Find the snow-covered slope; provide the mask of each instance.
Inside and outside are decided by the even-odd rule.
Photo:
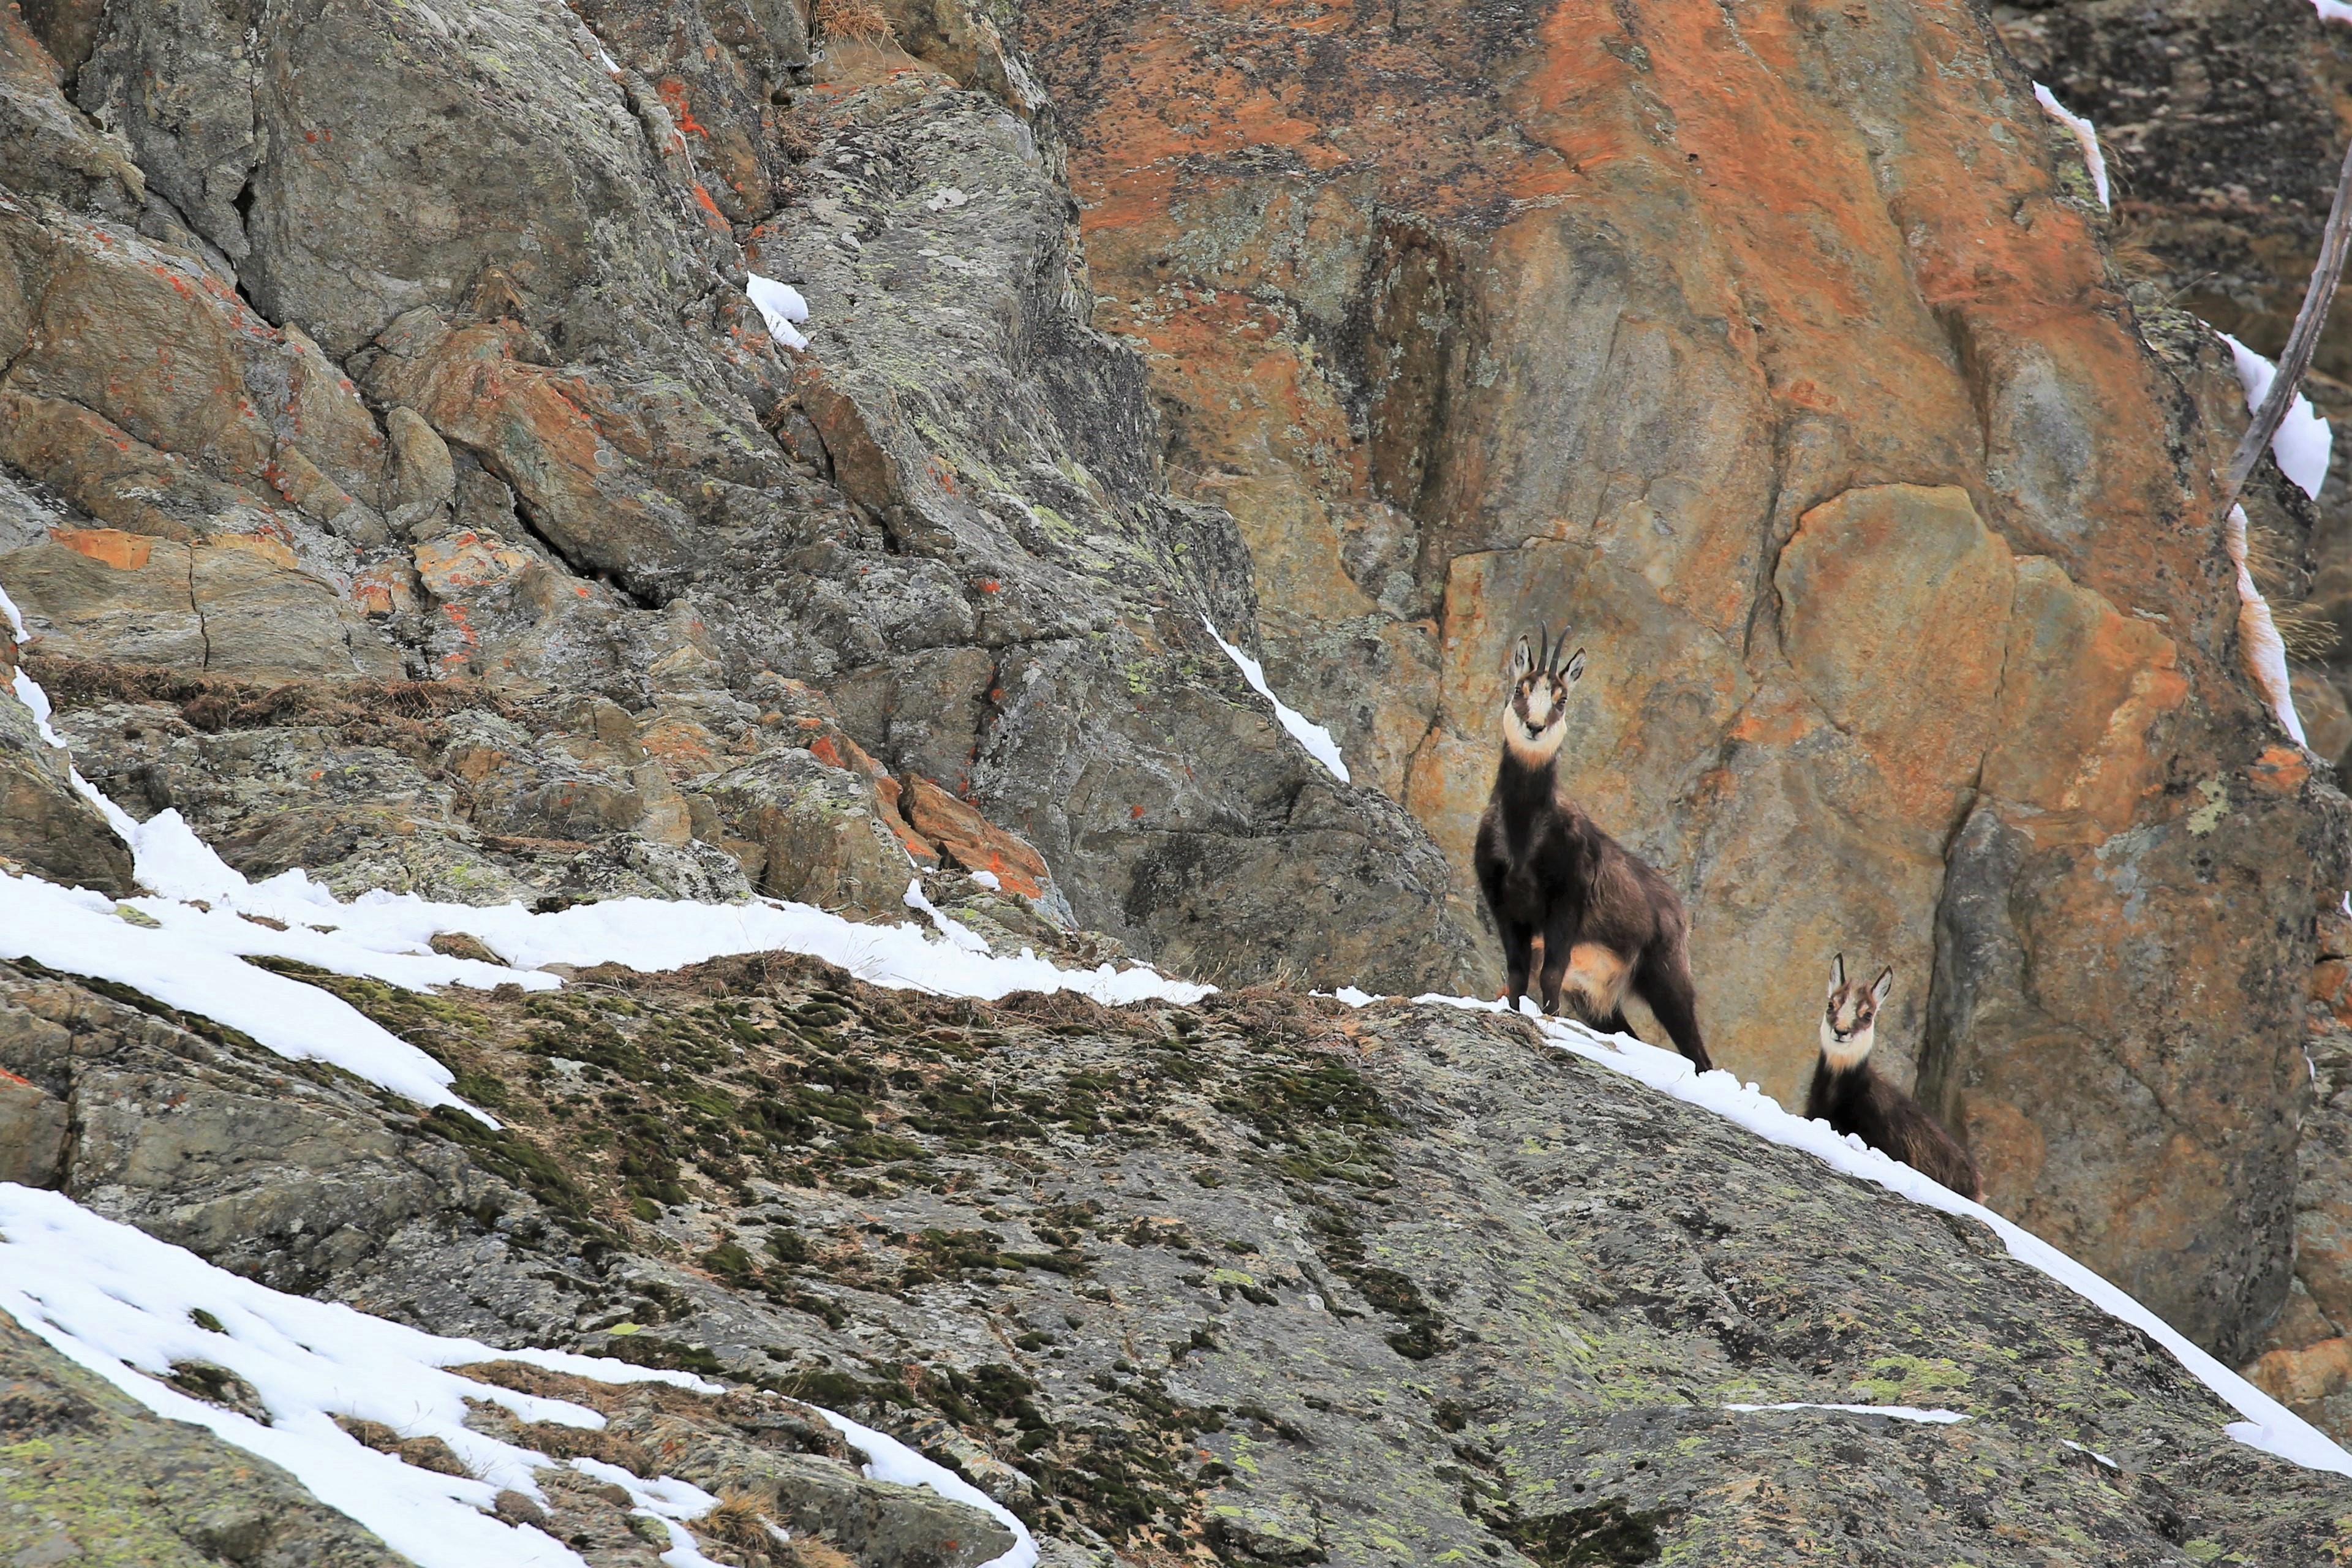
[[[0,1184],[0,1309],[159,1413],[201,1423],[228,1441],[276,1461],[427,1568],[579,1562],[560,1542],[483,1511],[500,1487],[536,1493],[533,1471],[553,1461],[465,1428],[465,1397],[492,1398],[530,1419],[595,1425],[595,1412],[477,1385],[447,1369],[500,1356],[606,1381],[697,1381],[552,1352],[510,1352],[423,1333],[339,1306],[282,1296],[47,1193]],[[0,952],[110,979],[239,1028],[283,1055],[325,1058],[422,1103],[456,1103],[446,1069],[323,993],[239,963],[242,953],[274,953],[404,986],[562,984],[541,965],[622,962],[643,969],[672,967],[725,953],[783,949],[822,956],[876,984],[988,998],[1017,989],[1078,991],[1106,1002],[1161,998],[1189,1004],[1208,990],[1139,969],[1067,973],[1034,958],[994,959],[940,918],[936,938],[912,925],[861,926],[806,907],[621,900],[540,916],[516,907],[486,910],[378,894],[339,904],[298,872],[247,884],[170,815],[129,827],[142,879],[159,892],[124,904],[30,879],[0,879]],[[2199,1350],[2134,1300],[2008,1221],[1718,1072],[1696,1076],[1680,1056],[1550,1019],[1537,1022],[1552,1044],[1916,1202],[1989,1225],[2016,1257],[2149,1334],[2242,1415],[2230,1436],[2303,1466],[2352,1475],[2352,1457]],[[1003,1519],[1019,1542],[1000,1568],[1030,1568],[1037,1548],[1013,1519],[971,1487],[882,1435],[828,1415],[881,1479],[927,1486]],[[407,1434],[442,1436],[473,1475],[436,1476],[358,1445],[328,1418],[338,1414],[384,1421]],[[268,1426],[186,1396],[158,1380],[176,1360],[224,1364],[251,1384],[274,1417]],[[672,1531],[671,1563],[703,1563],[684,1526],[712,1501],[684,1483],[614,1476],[639,1510]],[[495,965],[441,956],[426,942],[450,930],[475,935],[506,961]],[[1933,1422],[1959,1418],[1956,1412],[1885,1407],[1876,1413]],[[1432,995],[1423,1005],[1496,1010],[1501,1004]]]
[[[352,1517],[424,1568],[584,1568],[580,1554],[530,1525],[507,1523],[488,1511],[503,1489],[546,1500],[534,1474],[556,1461],[478,1432],[466,1424],[468,1399],[501,1405],[523,1421],[601,1428],[606,1418],[579,1404],[521,1394],[449,1370],[489,1361],[518,1361],[602,1383],[661,1382],[716,1394],[720,1389],[690,1374],[543,1350],[501,1350],[473,1341],[436,1336],[341,1305],[289,1296],[227,1273],[184,1250],[91,1214],[64,1195],[0,1182],[0,1308],[72,1361],[104,1378],[160,1415],[201,1425],[232,1445],[285,1468],[321,1500]],[[1037,1549],[1019,1521],[960,1479],[888,1437],[821,1411],[868,1459],[867,1475],[932,1490],[992,1514],[1013,1530],[1017,1545],[990,1568],[1033,1568]],[[719,1500],[670,1477],[647,1479],[584,1457],[572,1465],[630,1492],[634,1510],[662,1522],[672,1541],[662,1560],[677,1568],[716,1568],[685,1527]],[[442,1475],[362,1445],[333,1420],[337,1415],[383,1423],[406,1437],[439,1437],[470,1474]],[[249,1384],[270,1417],[268,1423],[184,1394],[163,1381],[177,1362],[225,1367]]]

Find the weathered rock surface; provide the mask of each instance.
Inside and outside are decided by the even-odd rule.
[[[689,1366],[751,1389],[710,1405],[667,1391],[565,1388],[612,1414],[604,1458],[659,1463],[712,1488],[752,1479],[849,1545],[855,1484],[786,1402],[806,1398],[883,1425],[961,1472],[1032,1522],[1054,1563],[1172,1561],[1187,1552],[1226,1563],[1636,1562],[1667,1559],[2074,1563],[2320,1562],[2347,1546],[2347,1482],[2275,1462],[2222,1435],[2230,1414],[2144,1338],[2007,1258],[1994,1240],[1545,1047],[1517,1021],[1388,1004],[1365,1011],[1264,993],[1112,1013],[1067,997],[978,1005],[872,991],[804,959],[735,960],[667,977],[603,969],[565,994],[424,997],[321,976],[323,984],[447,1058],[509,1130],[410,1110],[326,1069],[284,1062],[200,1021],[19,966],[0,966],[0,1064],[76,1108],[60,1181],[80,1201],[258,1278],[440,1330]],[[1901,1403],[1969,1415],[1943,1427],[1815,1410],[1736,1412],[1727,1405]],[[620,1532],[575,1510],[561,1521],[618,1551]]]
[[[1689,898],[1708,1024],[1730,1063],[1791,1100],[1809,1060],[1818,962],[1841,947],[1903,975],[1885,1055],[1979,1151],[1995,1199],[2231,1356],[2251,1354],[2289,1296],[2315,895],[2344,882],[2341,798],[2284,745],[2244,679],[2207,471],[2243,416],[2219,352],[2115,258],[2073,143],[2042,116],[1986,16],[1925,1],[1864,11],[1355,10],[1231,15],[1166,4],[992,8],[894,0],[828,39],[784,5],[484,0],[424,19],[370,0],[259,8],[42,3],[0,23],[0,574],[34,619],[43,665],[153,667],[86,681],[63,716],[90,773],[142,815],[176,806],[242,868],[478,900],[782,893],[895,917],[904,859],[961,868],[942,885],[990,943],[1133,952],[1206,978],[1484,989],[1463,850],[1486,781],[1494,665],[1522,622],[1570,618],[1593,654],[1573,780],[1601,822],[1668,870]],[[1207,636],[1202,618],[1266,658],[1276,688],[1337,732],[1363,787],[1339,784],[1284,735]],[[780,350],[741,289],[751,269],[803,289],[808,351]],[[2293,563],[2318,521],[2264,473],[2252,506]],[[2183,111],[2244,118],[2238,76],[2201,88],[2154,43]],[[2277,252],[2310,216],[2275,203],[2211,244]],[[2229,32],[2226,6],[2166,24],[2173,41]],[[2146,136],[2151,158],[2186,158],[2207,127]]]
[[[2333,789],[2261,761],[2281,741],[2242,675],[2207,467],[2231,437],[2227,366],[2127,299],[2081,162],[1980,13],[1932,4],[1847,10],[1338,8],[1272,14],[1085,3],[1020,7],[1017,31],[1067,139],[1102,325],[1141,344],[1179,491],[1232,508],[1250,545],[1272,677],[1432,831],[1466,894],[1467,841],[1487,783],[1496,669],[1522,626],[1566,620],[1591,652],[1570,783],[1605,826],[1667,870],[1689,900],[1702,1010],[1727,1063],[1789,1102],[1801,1093],[1827,956],[1865,951],[1904,977],[1883,1046],[1978,1148],[1995,1202],[2067,1243],[2212,1345],[2246,1350],[2284,1293],[2309,893],[2340,879]]]
[[[530,694],[595,694],[644,713],[667,660],[691,653],[710,689],[757,702],[761,677],[813,683],[838,704],[841,727],[889,773],[932,779],[1042,858],[1046,905],[1175,964],[1245,975],[1283,968],[1399,987],[1467,984],[1467,939],[1444,910],[1444,865],[1423,834],[1387,801],[1330,784],[1213,650],[1200,619],[1253,637],[1246,566],[1228,518],[1166,494],[1134,357],[1092,331],[1054,142],[994,30],[948,7],[914,36],[982,84],[974,93],[887,47],[839,51],[813,94],[804,20],[790,7],[499,0],[419,29],[367,3],[269,14],[263,24],[144,4],[97,17],[43,8],[19,36],[27,100],[82,140],[11,185],[3,461],[76,508],[57,539],[22,534],[0,580],[38,589],[46,652],[259,675],[466,676]],[[787,360],[740,289],[752,264],[802,281],[820,300],[814,353]],[[128,144],[137,196],[59,198],[73,171]],[[156,542],[75,542],[83,521]],[[163,375],[125,372],[168,347]],[[826,214],[856,206],[845,243]]]
[[[258,1568],[399,1568],[407,1562],[343,1515],[318,1501],[286,1471],[224,1443],[196,1426],[158,1418],[94,1374],[72,1363],[0,1313],[0,1553],[5,1561],[32,1568],[79,1563],[136,1563],[159,1568],[210,1568],[225,1562]]]

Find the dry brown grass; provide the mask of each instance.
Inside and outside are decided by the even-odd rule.
[[[2127,240],[2112,245],[2110,253],[2118,270],[2128,278],[2165,282],[2170,276],[2170,266],[2157,253],[2142,243]]]
[[[341,680],[261,681],[220,675],[192,674],[170,668],[36,655],[24,663],[57,707],[67,710],[119,702],[177,707],[186,723],[204,732],[289,726],[324,726],[349,743],[386,745],[399,751],[436,744],[446,738],[446,716],[465,710],[485,710],[510,719],[522,717],[513,705],[472,681]]]
[[[2321,661],[2335,649],[2341,638],[2337,624],[2309,602],[2272,603],[2272,617],[2290,660],[2310,664]]]
[[[896,42],[896,29],[887,14],[872,0],[816,0],[813,18],[817,36],[825,42],[861,42],[883,44]]]
[[[824,1541],[803,1535],[782,1541],[766,1510],[771,1501],[761,1493],[731,1489],[722,1493],[718,1506],[691,1523],[696,1532],[730,1550],[731,1555],[781,1568],[857,1568],[855,1560]]]

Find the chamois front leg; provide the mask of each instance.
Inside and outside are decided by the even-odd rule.
[[[1544,929],[1545,953],[1540,976],[1542,1008],[1547,1015],[1561,1015],[1563,982],[1569,969],[1580,922],[1574,910],[1556,908]]]
[[[1528,993],[1534,928],[1530,925],[1502,919],[1498,924],[1506,962],[1507,985],[1504,999],[1507,1006],[1516,1009],[1519,997]]]

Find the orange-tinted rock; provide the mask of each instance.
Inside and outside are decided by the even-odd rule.
[[[904,790],[897,802],[913,830],[968,871],[992,873],[1004,889],[1034,900],[1045,899],[1052,878],[1041,855],[1019,837],[988,822],[979,812],[925,776],[909,775],[900,781]]]
[[[0,195],[0,243],[19,270],[19,285],[38,306],[19,323],[0,322],[0,339],[16,339],[2,388],[79,408],[152,448],[180,456],[284,500],[355,537],[367,531],[381,500],[386,447],[352,384],[297,330],[280,331],[255,314],[229,285],[186,253],[107,224],[32,210]],[[13,440],[7,457],[41,478],[70,474],[81,465],[40,463],[38,448]]]
[[[874,780],[878,801],[883,809],[883,819],[918,868],[926,870],[937,868],[940,861],[940,851],[907,824],[903,809],[904,789],[899,780],[882,773]],[[823,758],[824,752],[813,745],[812,751]]]
[[[1394,12],[1349,3],[1232,10],[1080,0],[1022,12],[1022,39],[1067,130],[1100,324],[1142,343],[1179,486],[1233,509],[1253,548],[1270,679],[1402,796],[1451,857],[1465,907],[1468,834],[1489,784],[1500,655],[1521,626],[1568,622],[1592,661],[1577,698],[1564,776],[1601,825],[1661,866],[1689,900],[1700,1008],[1719,1059],[1788,1101],[1801,1090],[1829,953],[1893,963],[1902,979],[1880,1051],[1980,1145],[1991,1192],[2213,1346],[2244,1350],[2284,1289],[2310,896],[2341,879],[2331,794],[2259,757],[2278,737],[2236,662],[2232,585],[2200,462],[2228,447],[2226,366],[2201,347],[2153,350],[2106,265],[2074,152],[1978,20],[1932,0],[1848,10],[1613,7]]]
[[[515,359],[509,328],[486,325],[450,331],[435,321],[419,321],[379,363],[372,382],[374,391],[415,409],[440,436],[477,450],[531,508],[541,531],[573,563],[615,574],[634,585],[649,588],[680,578],[690,560],[688,540],[693,526],[676,501],[651,484],[592,416],[599,402],[578,378]]]
[[[398,677],[404,672],[399,656],[368,623],[361,605],[301,569],[283,542],[268,535],[214,534],[191,545],[104,530],[64,530],[58,537],[0,556],[0,583],[16,601],[44,653],[78,658],[158,664],[191,669],[291,677],[305,675]]]
[[[115,530],[59,528],[52,531],[51,539],[73,552],[119,570],[136,571],[146,567],[152,559],[154,541],[149,536]]]
[[[2264,1354],[2244,1370],[2248,1379],[2268,1394],[2291,1407],[2309,1405],[2344,1390],[2352,1381],[2352,1338],[2336,1337],[2303,1349],[2282,1349]]]

